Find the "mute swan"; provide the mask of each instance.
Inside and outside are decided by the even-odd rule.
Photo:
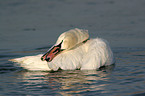
[[[53,70],[55,71],[59,69],[60,68],[63,70],[73,70],[77,69],[84,70],[96,70],[96,69],[101,67],[102,66],[110,65],[114,63],[113,54],[111,50],[107,41],[101,38],[89,39],[89,35],[87,30],[84,30],[76,28],[71,30],[70,30],[61,34],[56,42],[44,55],[40,54],[35,56],[27,56],[19,58],[11,59],[10,61],[16,62],[22,67],[29,70],[41,70],[45,71],[48,70]]]

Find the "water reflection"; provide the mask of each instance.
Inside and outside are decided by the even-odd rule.
[[[105,77],[107,74],[99,72],[97,74],[97,71],[70,71],[68,72],[64,71],[58,74],[51,74],[51,76],[49,75],[46,80],[49,80],[50,83],[50,81],[55,82],[55,83],[51,83],[51,86],[56,86],[56,83],[61,84],[60,85],[60,89],[59,87],[60,91],[58,92],[62,95],[73,94],[77,93],[86,92],[98,90],[103,90],[103,86],[105,86],[105,84],[100,84],[102,85],[97,84],[99,79],[99,81],[102,80],[104,81],[108,79],[107,78],[103,78],[101,77]],[[98,85],[100,86],[97,86]]]
[[[17,73],[19,74],[19,78],[23,84],[23,89],[26,91],[32,92],[34,94],[38,92],[43,92],[48,95],[49,94],[64,95],[73,94],[71,95],[77,94],[84,93],[84,94],[91,91],[92,93],[94,92],[105,93],[104,89],[107,84],[108,78],[109,80],[108,76],[110,72],[98,71],[84,71],[77,70],[73,71],[63,71],[51,73],[47,72],[31,72],[25,71]],[[36,90],[38,91],[34,93],[33,91],[37,91]]]

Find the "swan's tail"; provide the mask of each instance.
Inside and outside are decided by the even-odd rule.
[[[47,62],[45,61],[41,61],[41,58],[42,54],[34,56],[27,56],[19,58],[12,59],[8,60],[17,63],[14,65],[22,67],[25,69],[33,71],[39,71],[37,70],[42,71],[49,71],[50,69],[48,66]]]

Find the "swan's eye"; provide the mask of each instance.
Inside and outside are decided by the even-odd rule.
[[[63,39],[60,44],[59,44],[56,46],[61,48],[61,43],[62,45]]]

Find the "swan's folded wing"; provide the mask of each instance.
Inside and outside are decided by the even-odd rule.
[[[110,65],[114,63],[114,61],[113,54],[107,41],[103,39],[99,38],[95,38],[97,39],[92,39],[87,42],[86,41],[86,46],[88,47],[86,51],[87,51],[87,53],[84,57],[82,61],[83,61],[81,70],[93,70],[101,67],[102,66]]]

